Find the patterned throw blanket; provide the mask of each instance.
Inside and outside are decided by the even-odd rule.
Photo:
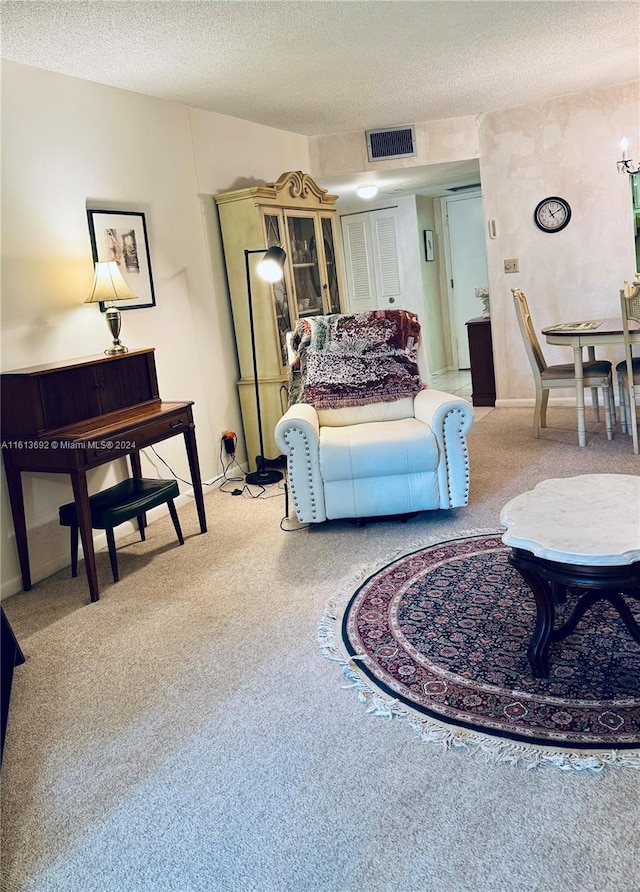
[[[391,401],[413,396],[423,388],[417,365],[417,352],[420,324],[416,315],[407,311],[396,309],[312,317],[299,320],[291,342],[295,358],[291,366],[289,405],[304,401],[319,409],[339,408]]]

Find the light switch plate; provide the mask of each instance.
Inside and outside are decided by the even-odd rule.
[[[504,259],[504,273],[519,273],[519,260],[516,258],[512,258],[510,259]]]

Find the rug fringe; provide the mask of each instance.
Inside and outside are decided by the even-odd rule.
[[[395,550],[380,561],[358,570],[340,590],[337,596],[326,604],[317,629],[317,640],[324,658],[339,664],[344,683],[341,688],[355,690],[359,701],[365,705],[366,712],[389,721],[395,718],[406,721],[411,729],[425,741],[436,744],[447,750],[463,750],[472,754],[479,753],[494,764],[504,764],[531,769],[544,765],[564,771],[577,771],[600,772],[608,766],[622,767],[640,770],[640,750],[579,751],[521,744],[462,728],[447,725],[434,719],[414,717],[397,699],[384,694],[370,685],[357,670],[357,663],[367,659],[366,655],[347,656],[341,652],[338,631],[340,609],[359,584],[398,557],[429,546],[449,541],[440,537],[434,537],[428,540]],[[457,533],[454,539],[488,535],[501,535],[501,530],[476,530]]]

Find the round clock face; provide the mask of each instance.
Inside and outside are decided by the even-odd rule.
[[[569,223],[571,216],[571,209],[567,201],[559,197],[549,197],[542,200],[537,206],[534,213],[535,224],[544,232],[557,232],[565,228]]]

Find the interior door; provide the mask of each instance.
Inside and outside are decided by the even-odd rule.
[[[469,349],[466,322],[481,315],[482,303],[475,296],[475,288],[488,288],[488,278],[484,232],[484,223],[481,194],[476,194],[442,199],[445,216],[445,231],[448,237],[448,286],[452,328],[452,340],[457,351],[459,369],[470,369]]]
[[[379,210],[342,216],[341,223],[349,308],[353,312],[403,306],[402,293],[402,280],[396,208]]]

